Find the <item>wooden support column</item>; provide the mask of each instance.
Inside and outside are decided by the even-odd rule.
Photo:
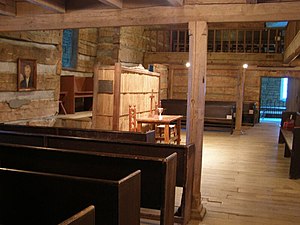
[[[237,95],[236,104],[236,114],[235,125],[235,129],[234,133],[241,134],[242,132],[242,120],[243,108],[244,90],[245,83],[246,69],[248,68],[243,68],[243,69],[239,76],[238,77]],[[246,65],[245,63],[244,65]]]
[[[192,200],[192,218],[200,219],[202,220],[205,214],[205,210],[201,203],[201,194],[200,190],[201,184],[202,156],[203,142],[204,120],[205,93],[206,89],[207,54],[207,44],[208,30],[206,22],[198,21],[196,22],[189,22],[189,32],[190,37],[189,42],[189,60],[191,65],[189,69],[188,82],[188,91],[187,114],[187,129],[186,144],[195,143],[196,148],[195,159]]]

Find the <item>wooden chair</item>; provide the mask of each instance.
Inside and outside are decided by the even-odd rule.
[[[67,113],[66,108],[65,110],[64,104],[67,93],[68,92],[60,92],[59,103],[59,113],[60,113],[62,109],[62,112],[66,115]]]
[[[156,137],[156,141],[160,141],[160,142],[164,140],[164,134],[165,136],[164,132],[165,126],[164,124],[159,124],[161,125],[157,125],[155,128]],[[169,134],[170,138],[169,136],[170,141],[174,141],[174,143],[177,139],[177,128],[175,124],[170,124],[169,127]]]
[[[137,128],[136,115],[136,107],[134,104],[133,106],[129,105],[129,131],[136,132],[137,132]]]

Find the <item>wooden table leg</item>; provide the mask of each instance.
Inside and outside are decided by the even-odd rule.
[[[170,139],[169,128],[169,124],[165,124],[164,131],[164,142],[168,144],[170,143]]]
[[[178,119],[177,122],[177,128],[176,126],[177,132],[177,144],[180,145],[181,139],[181,119]]]
[[[142,130],[142,123],[141,122],[137,122],[137,132],[141,132]]]

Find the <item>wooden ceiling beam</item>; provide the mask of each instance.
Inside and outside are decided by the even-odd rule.
[[[16,14],[15,4],[15,0],[0,0],[0,14],[2,15],[11,16],[15,16]]]
[[[34,4],[41,6],[43,8],[56,12],[61,13],[65,13],[65,0],[26,0],[26,1],[31,3]]]
[[[286,49],[285,48],[284,59],[284,63],[289,64],[295,60],[300,54],[300,30]]]
[[[145,25],[173,24],[184,23],[191,21],[222,22],[247,22],[270,21],[295,20],[300,20],[300,4],[297,2],[291,2],[287,3],[250,4],[198,5],[185,5],[181,7],[167,7],[161,6],[145,8],[120,10],[120,9],[108,9],[78,10],[69,12],[64,14],[30,15],[11,17],[0,16],[0,31],[40,30],[49,29],[83,28],[94,27],[134,26]]]
[[[100,2],[106,5],[107,5],[117,8],[121,9],[123,6],[123,0],[99,0]]]
[[[183,0],[166,0],[170,5],[175,6],[182,6],[183,4]]]
[[[248,3],[246,2],[250,0],[185,0],[185,4],[193,5],[197,4],[201,5],[202,4],[243,4]]]

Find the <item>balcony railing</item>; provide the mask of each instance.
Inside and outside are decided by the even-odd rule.
[[[283,53],[284,49],[284,40],[285,30],[281,28],[277,29],[271,29],[249,30],[239,30],[233,29],[227,30],[223,29],[209,29],[208,34],[208,46],[207,48],[208,52],[220,52],[243,53]],[[153,52],[189,52],[189,35],[187,29],[181,29],[179,30],[161,30],[149,31],[148,37],[149,35],[148,51]]]

